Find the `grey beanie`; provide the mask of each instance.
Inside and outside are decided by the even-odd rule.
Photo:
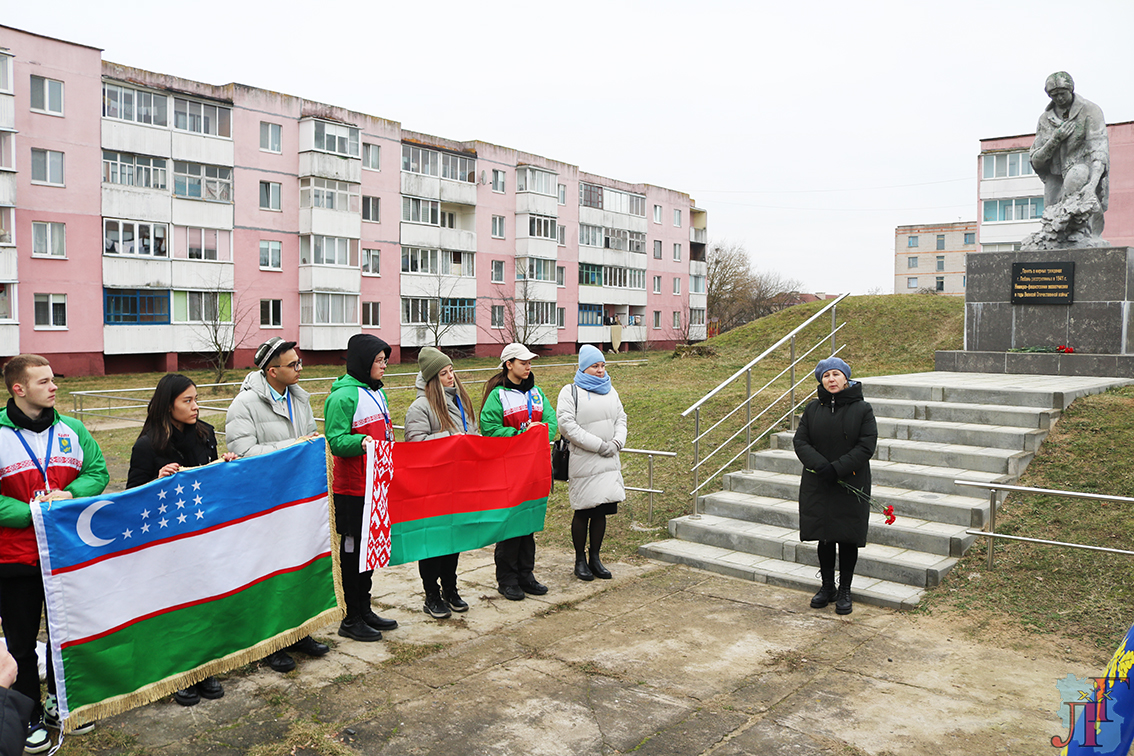
[[[840,370],[849,382],[851,375],[851,368],[845,361],[838,357],[832,356],[819,362],[815,370],[815,377],[817,382],[821,383],[823,374],[830,370]]]
[[[436,348],[427,346],[421,349],[418,356],[418,362],[423,381],[428,382],[431,380],[446,366],[452,365],[451,359],[442,352]]]

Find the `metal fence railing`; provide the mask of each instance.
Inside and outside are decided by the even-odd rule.
[[[988,570],[994,567],[994,546],[996,539],[1024,542],[1134,556],[1134,551],[1004,534],[995,532],[997,507],[999,492],[1011,492],[1032,493],[1070,498],[1095,500],[1129,504],[1134,504],[1134,498],[1127,497],[1018,486],[1014,485],[961,480],[955,480],[956,485],[988,489],[989,493],[989,509],[988,530],[967,529],[965,533],[989,538],[987,561]]]

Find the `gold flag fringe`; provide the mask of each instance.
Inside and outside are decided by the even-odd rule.
[[[219,675],[258,661],[273,653],[284,649],[329,623],[341,621],[345,614],[345,607],[341,576],[341,570],[332,486],[332,459],[329,448],[325,443],[325,453],[328,489],[328,520],[331,547],[333,582],[336,601],[336,607],[324,611],[295,628],[260,642],[250,647],[200,665],[191,670],[156,681],[132,692],[80,707],[72,711],[63,724],[61,732],[65,735],[82,725],[122,713],[158,700],[197,683],[210,676]]]

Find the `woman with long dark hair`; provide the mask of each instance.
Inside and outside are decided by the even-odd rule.
[[[404,429],[405,442],[413,442],[441,438],[453,435],[478,433],[476,418],[470,397],[453,368],[451,359],[435,347],[423,347],[418,356],[420,371],[416,379],[417,396],[407,411]],[[420,560],[418,564],[425,594],[424,612],[437,619],[450,617],[452,612],[465,613],[470,606],[460,596],[457,589],[457,570],[459,552]]]
[[[127,481],[128,489],[177,473],[184,468],[202,466],[218,459],[217,442],[213,426],[199,419],[196,385],[190,378],[179,374],[168,374],[160,380],[148,405],[147,416],[140,435],[133,447]],[[210,676],[195,685],[175,692],[174,697],[178,704],[185,706],[197,705],[201,698],[218,699],[224,696],[223,687],[215,677]],[[227,452],[222,456],[226,462],[236,458],[235,453]]]

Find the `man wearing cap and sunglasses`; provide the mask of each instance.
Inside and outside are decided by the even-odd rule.
[[[242,457],[268,453],[285,447],[297,441],[316,437],[318,433],[308,393],[298,385],[303,363],[295,349],[296,343],[273,337],[259,346],[255,354],[254,362],[258,370],[247,375],[238,394],[228,408],[226,419],[226,443],[228,450]],[[287,648],[313,656],[324,656],[330,648],[308,636]],[[295,668],[295,661],[284,649],[269,655],[266,660],[271,669],[285,673]]]

